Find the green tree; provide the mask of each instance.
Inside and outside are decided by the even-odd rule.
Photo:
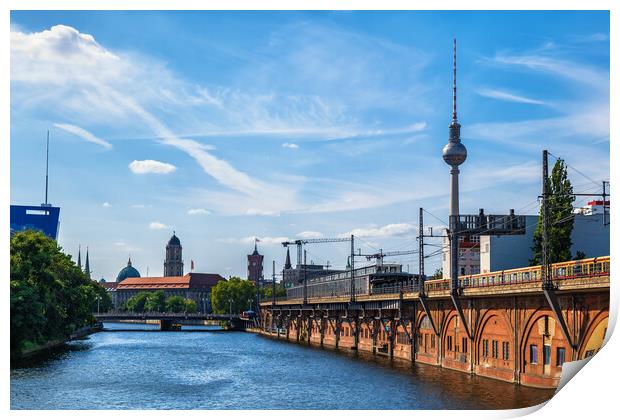
[[[165,300],[165,307],[167,312],[172,312],[176,313],[183,312],[185,309],[185,300],[183,297],[179,296],[171,296]]]
[[[575,198],[572,194],[573,190],[571,183],[568,177],[565,162],[561,159],[557,159],[550,176],[548,180],[548,185],[550,196],[548,200],[549,230],[549,263],[553,263],[567,261],[571,260],[571,253],[570,249],[572,245],[571,236],[574,222],[573,205]],[[542,264],[542,205],[541,208],[537,227],[534,233],[533,257],[530,261],[530,265],[537,265]]]
[[[165,293],[161,290],[149,293],[146,299],[144,306],[144,310],[150,312],[161,312],[165,310],[166,302]]]
[[[443,277],[443,272],[441,268],[437,268],[435,272],[430,278],[431,279],[442,279]]]
[[[273,285],[267,285],[261,288],[260,289],[260,295],[261,299],[265,299],[268,300],[272,298],[273,289]],[[275,293],[276,297],[281,297],[286,296],[286,289],[283,284],[277,283],[276,284]]]
[[[92,313],[99,296],[104,297],[107,293],[99,284],[89,279],[73,262],[70,255],[65,254],[55,241],[38,231],[27,230],[11,235],[10,249],[11,356],[17,356],[26,348],[44,344],[50,340],[65,339],[77,329],[95,322]]]
[[[197,303],[193,300],[189,299],[185,299],[187,300],[184,300],[184,308],[185,312],[190,313],[194,313],[197,311],[198,307]]]
[[[212,289],[211,294],[211,300],[214,313],[221,314],[227,314],[230,310],[233,313],[239,313],[248,309],[248,301],[256,299],[256,288],[252,282],[247,280],[243,280],[237,277],[233,277],[228,280],[218,282]]]
[[[132,312],[144,312],[145,308],[146,302],[150,294],[149,292],[144,291],[136,294],[126,301],[125,306],[125,310]]]

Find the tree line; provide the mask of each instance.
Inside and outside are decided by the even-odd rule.
[[[171,296],[166,299],[164,292],[160,290],[151,292],[141,292],[133,296],[125,302],[122,309],[131,312],[171,312],[178,313],[182,312],[189,313],[195,313],[198,309],[198,305],[194,300],[186,299],[181,296]]]
[[[88,277],[72,260],[70,255],[64,253],[55,241],[38,231],[27,230],[13,234],[10,240],[10,296],[11,324],[10,328],[11,340],[11,357],[18,356],[27,350],[39,347],[53,340],[66,339],[78,329],[94,323],[93,313],[97,310],[98,303],[100,310],[108,310],[111,306],[111,299],[103,287]]]

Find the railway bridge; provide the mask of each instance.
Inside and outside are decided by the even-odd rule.
[[[601,348],[606,331],[609,312],[609,257],[595,258],[552,265],[550,277],[545,280],[540,266],[460,277],[456,297],[450,280],[426,280],[417,285],[384,289],[379,293],[351,296],[346,294],[302,299],[285,299],[261,302],[260,327],[263,334],[279,339],[351,351],[365,352],[434,365],[529,386],[548,388],[557,387],[563,363],[590,357]]]
[[[185,321],[212,321],[229,322],[231,329],[248,329],[255,326],[255,320],[243,317],[237,314],[190,313],[156,312],[146,312],[142,313],[132,312],[107,312],[109,313],[93,314],[96,320],[100,322],[146,321],[158,321],[162,331],[174,330],[179,325]]]

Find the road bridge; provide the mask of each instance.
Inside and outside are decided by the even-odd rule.
[[[354,301],[347,295],[308,298],[304,305],[303,299],[283,299],[261,303],[261,332],[275,338],[346,350],[370,352],[388,357],[409,360],[413,363],[425,363],[530,386],[552,388],[558,385],[562,363],[592,356],[600,349],[606,332],[609,313],[609,256],[552,265],[553,296],[557,305],[551,305],[545,294],[540,266],[460,277],[457,286],[463,314],[459,314],[451,295],[451,279],[429,280],[419,285],[385,290],[376,294],[356,295]],[[466,321],[469,328],[462,326],[462,319]]]

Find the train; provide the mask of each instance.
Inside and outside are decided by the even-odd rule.
[[[459,287],[463,288],[476,287],[485,287],[497,285],[531,283],[540,282],[542,277],[542,265],[537,265],[528,267],[498,271],[487,273],[459,276]],[[592,276],[593,274],[600,275],[609,275],[610,267],[610,256],[599,257],[568,261],[552,264],[551,268],[553,281],[560,281],[568,279],[574,279]],[[447,290],[451,288],[451,279],[425,280],[425,290],[430,291]]]
[[[397,264],[385,264],[355,269],[355,292],[357,296],[364,295],[393,294],[413,292],[419,291],[420,276],[402,272],[402,266]],[[505,270],[486,273],[459,276],[459,288],[487,287],[499,285],[520,284],[540,282],[542,277],[541,265]],[[552,264],[552,278],[554,282],[569,279],[585,278],[593,275],[609,275],[610,267],[610,256],[601,256]],[[305,292],[308,298],[341,297],[350,295],[351,285],[350,271],[327,275],[308,281]],[[426,292],[450,290],[451,286],[451,279],[443,279],[424,280],[424,288]],[[296,285],[287,289],[287,299],[301,299],[304,294],[304,285]]]

